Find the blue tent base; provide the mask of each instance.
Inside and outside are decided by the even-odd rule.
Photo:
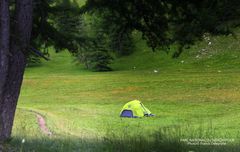
[[[126,117],[133,118],[133,112],[130,110],[123,110],[120,116],[121,117]]]
[[[133,116],[133,114],[132,110],[123,110],[120,116],[120,117],[133,118],[139,118],[137,116]],[[146,114],[143,116],[148,117],[152,117],[156,115],[152,114]]]

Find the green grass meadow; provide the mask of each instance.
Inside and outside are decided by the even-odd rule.
[[[200,42],[188,49],[177,59],[171,59],[171,52],[176,48],[172,47],[169,54],[162,51],[153,52],[140,40],[136,40],[136,51],[132,55],[116,59],[112,64],[114,71],[110,72],[95,72],[87,71],[83,66],[74,64],[72,56],[66,51],[58,53],[51,52],[51,60],[35,66],[27,67],[15,119],[12,140],[7,146],[13,146],[16,151],[45,152],[109,151],[161,151],[165,152],[212,151],[239,151],[240,104],[240,49],[239,40],[229,36],[220,37],[210,37],[212,44],[208,45],[207,41]],[[148,118],[129,119],[119,117],[120,110],[125,103],[134,99],[140,100],[157,116]],[[179,141],[186,138],[217,138],[234,139],[234,141],[224,146],[203,145],[191,146]],[[51,137],[43,134],[38,125],[35,112],[42,114],[46,120],[47,125],[53,134]],[[22,139],[26,140],[22,144]]]

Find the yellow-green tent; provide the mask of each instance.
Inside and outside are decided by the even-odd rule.
[[[120,117],[129,117],[134,118],[146,116],[153,116],[155,115],[151,114],[150,110],[145,107],[139,100],[134,100],[132,101],[131,101],[125,104],[122,109],[120,113]]]

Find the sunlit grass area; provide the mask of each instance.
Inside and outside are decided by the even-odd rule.
[[[56,53],[51,52],[51,61],[46,62],[44,61],[41,65],[28,68],[25,75],[21,94],[14,125],[12,144],[19,150],[23,144],[25,151],[117,151],[115,148],[123,147],[119,151],[139,151],[139,145],[146,144],[145,146],[150,146],[149,150],[155,150],[162,147],[176,143],[179,144],[178,139],[187,137],[196,138],[234,138],[237,142],[240,122],[240,94],[239,45],[237,40],[233,41],[232,37],[225,37],[213,37],[213,43],[210,47],[204,41],[188,50],[178,59],[171,59],[171,55],[163,52],[152,52],[144,45],[138,44],[136,49],[142,51],[136,51],[133,55],[115,60],[112,66],[116,71],[99,73],[86,71],[83,67],[75,65],[70,54],[66,52]],[[151,118],[125,119],[119,117],[119,113],[123,105],[127,102],[134,99],[140,99],[156,116]],[[40,113],[45,119],[48,127],[54,134],[50,137],[43,134],[39,128],[35,112]],[[162,137],[162,133],[169,137],[168,132],[177,138],[173,140],[169,140]],[[208,54],[200,54],[196,52],[206,47],[209,51]],[[169,131],[159,131],[160,128],[168,128]],[[23,138],[27,142],[21,144]],[[214,55],[213,50],[219,51]],[[163,145],[159,144],[163,141]]]

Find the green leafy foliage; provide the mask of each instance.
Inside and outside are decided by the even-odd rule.
[[[112,69],[108,66],[111,62],[112,58],[109,52],[109,50],[106,50],[106,47],[102,46],[98,43],[89,43],[93,45],[88,45],[81,49],[76,56],[77,57],[76,59],[78,63],[79,61],[84,64],[86,68],[95,71],[109,71]]]
[[[107,11],[101,14],[97,11],[95,12],[90,12],[83,15],[83,23],[81,27],[81,33],[83,37],[87,40],[84,44],[79,50],[77,54],[77,61],[84,64],[86,67],[88,69],[96,71],[108,71],[112,69],[109,66],[109,65],[113,59],[113,56],[120,56],[127,55],[131,54],[133,50],[133,46],[131,34],[131,31],[127,32],[128,31],[121,31],[121,25],[109,24],[109,20],[106,19],[111,15]]]
[[[216,34],[227,34],[231,33],[231,29],[240,25],[240,9],[238,0],[229,1],[221,0],[208,1],[210,0],[196,1],[188,0],[183,2],[176,0],[169,1],[165,0],[160,1],[150,0],[129,1],[125,0],[118,1],[104,0],[99,1],[95,0],[87,0],[85,5],[82,7],[79,6],[78,1],[62,0],[55,1],[37,0],[34,15],[33,39],[32,44],[38,50],[43,43],[45,47],[54,46],[57,51],[66,49],[77,56],[81,56],[79,61],[84,63],[90,69],[96,66],[88,66],[90,62],[98,63],[94,59],[98,60],[100,58],[92,56],[99,56],[102,52],[101,63],[105,63],[104,67],[108,66],[109,60],[113,53],[120,56],[131,54],[134,49],[134,45],[132,41],[132,32],[135,30],[142,32],[142,37],[153,50],[159,49],[168,51],[169,46],[175,44],[179,48],[173,53],[173,57],[178,57],[185,49],[192,45],[197,41],[202,40],[202,35],[206,33]],[[104,58],[106,61],[102,62]]]
[[[129,1],[125,0],[118,1],[104,0],[99,1],[95,0],[88,0],[83,8],[84,11],[99,10],[103,13],[106,9],[111,13],[113,20],[109,20],[110,24],[122,25],[126,29],[132,30],[135,29],[143,33],[143,37],[147,42],[148,45],[154,50],[159,47],[164,48],[168,48],[171,44],[175,44],[179,45],[178,50],[174,53],[173,57],[178,57],[184,49],[186,47],[201,39],[204,33],[221,34],[229,34],[232,28],[240,25],[240,6],[238,0],[229,1],[223,0],[217,0],[211,1],[207,0],[199,1],[194,1],[190,0],[184,1],[173,0],[169,1],[165,0],[160,1],[150,0]]]
[[[57,1],[40,1],[36,3],[33,33],[32,37],[33,37],[32,45],[36,48],[40,50],[53,46],[57,52],[66,49],[76,56],[79,61],[85,64],[87,68],[96,71],[105,71],[111,69],[107,66],[112,58],[107,51],[109,50],[108,43],[103,43],[104,39],[103,37],[99,38],[102,32],[99,34],[94,34],[101,30],[101,29],[97,20],[92,23],[83,17],[87,17],[80,13],[80,8],[76,1],[62,0]],[[29,53],[29,61],[39,61],[38,56],[33,53]],[[99,31],[93,32],[92,27]],[[94,24],[94,26],[91,25]]]
[[[127,32],[121,33],[116,32],[110,35],[111,42],[110,40],[110,46],[112,50],[116,51],[116,54],[120,56],[124,56],[129,55],[133,53],[134,46],[132,38],[132,34],[131,32]]]
[[[79,6],[77,5],[77,1],[62,0],[56,1],[46,1],[38,0],[35,7],[34,14],[34,22],[32,38],[32,45],[37,48],[40,48],[43,44],[47,47],[54,46],[57,51],[64,50],[62,49],[67,49],[71,52],[76,52],[80,44],[84,42],[84,39],[82,39],[80,34],[77,34],[80,32],[79,27],[81,23],[80,15],[79,11]]]

